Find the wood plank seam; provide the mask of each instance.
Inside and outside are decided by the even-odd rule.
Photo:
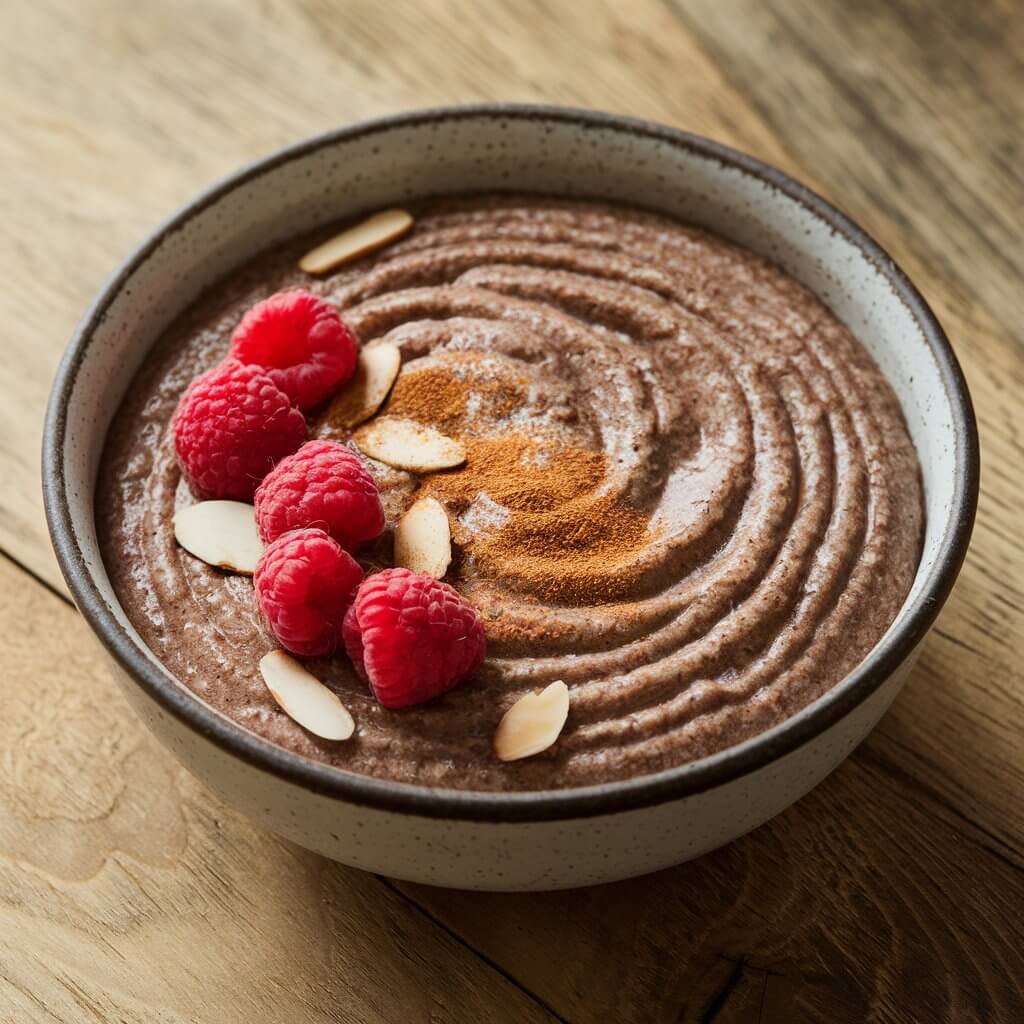
[[[411,895],[385,876],[377,875],[378,880],[412,907],[418,913],[446,932],[456,941],[526,994],[560,1024],[572,1024],[567,1019],[560,1015],[556,1009],[548,1003],[538,994],[532,991],[504,967],[485,953],[469,944],[466,939],[441,918],[432,912],[428,906],[419,902]]]

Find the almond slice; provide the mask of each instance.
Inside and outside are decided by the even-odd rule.
[[[434,497],[424,497],[415,502],[400,520],[394,534],[394,561],[398,566],[439,579],[443,578],[450,564],[452,555],[450,525],[447,514],[443,506]]]
[[[300,726],[322,738],[330,740],[347,740],[353,735],[355,727],[354,720],[337,695],[312,675],[296,660],[281,650],[272,650],[261,659],[259,666],[264,682],[278,704]]]
[[[388,209],[377,214],[329,239],[304,255],[299,263],[300,269],[311,274],[322,274],[399,239],[411,229],[415,219],[406,211],[401,209]]]
[[[331,425],[346,429],[351,429],[369,419],[381,406],[390,391],[399,371],[401,358],[398,348],[390,343],[383,343],[361,350],[353,377],[326,411],[325,418]]]
[[[497,757],[504,762],[529,757],[549,748],[558,738],[565,724],[569,709],[569,692],[565,683],[559,680],[548,685],[543,691],[526,694],[510,707],[501,720],[494,736],[494,747]]]
[[[466,460],[466,451],[461,444],[432,428],[406,419],[383,416],[358,430],[352,439],[364,453],[379,461],[396,468],[417,472],[429,472],[458,466]]]
[[[183,548],[210,565],[245,575],[252,575],[265,548],[258,534],[252,505],[239,502],[223,500],[210,500],[180,509],[175,513],[173,521],[175,538]]]

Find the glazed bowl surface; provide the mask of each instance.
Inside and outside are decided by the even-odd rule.
[[[193,773],[260,824],[337,860],[395,877],[464,888],[539,889],[591,884],[660,869],[717,847],[769,819],[816,785],[859,743],[893,700],[960,568],[973,523],[978,483],[977,437],[969,396],[950,344],[920,294],[882,249],[840,212],[781,172],[704,138],[629,118],[569,109],[499,105],[419,111],[355,125],[309,140],[254,164],[200,195],[148,238],[106,284],[74,333],[54,383],[44,436],[43,479],[48,520],[57,557],[77,605],[109,654],[126,695],[147,724]],[[94,513],[96,477],[109,423],[134,375],[166,327],[205,290],[257,252],[329,221],[433,195],[513,189],[518,192],[599,198],[647,207],[705,227],[776,262],[819,297],[862,341],[896,391],[921,463],[927,513],[923,553],[913,585],[893,625],[861,664],[834,688],[788,720],[742,744],[677,768],[620,782],[543,793],[489,793],[434,789],[363,777],[302,758],[259,738],[212,709],[166,672],[135,631],[113,592],[98,545]]]

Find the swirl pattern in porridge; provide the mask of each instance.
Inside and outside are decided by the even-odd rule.
[[[832,687],[866,655],[893,620],[911,585],[921,549],[923,506],[917,459],[892,391],[863,348],[820,302],[775,266],[709,234],[637,209],[553,199],[486,196],[424,203],[407,238],[319,281],[295,267],[310,238],[258,257],[193,307],[165,336],[115,419],[105,459],[98,521],[114,586],[143,639],[183,683],[240,724],[294,751],[356,772],[422,784],[487,790],[554,788],[621,779],[677,765],[735,744],[778,723]],[[279,710],[262,683],[256,663],[274,644],[259,619],[249,580],[214,571],[174,546],[173,509],[191,500],[175,461],[169,418],[189,379],[224,356],[231,330],[248,305],[296,283],[333,301],[366,346],[384,339],[401,348],[403,369],[383,412],[427,422],[464,442],[470,455],[462,468],[419,477],[371,461],[390,524],[422,493],[434,494],[448,509],[458,554],[449,579],[481,612],[488,636],[488,658],[478,674],[436,703],[394,713],[378,707],[342,655],[312,663],[312,670],[339,692],[359,725],[355,740],[334,745],[307,734]],[[569,684],[570,721],[554,749],[526,761],[500,764],[490,748],[495,725],[514,699],[557,678]],[[347,440],[327,405],[311,421],[311,433]],[[389,561],[390,534],[365,553],[369,568]]]

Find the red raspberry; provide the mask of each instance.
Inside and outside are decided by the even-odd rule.
[[[267,548],[256,567],[254,575],[255,592],[261,609],[275,637],[290,652],[303,656],[318,656],[332,653],[340,640],[343,620],[363,575],[362,569],[348,553],[321,529],[301,529],[282,535]]]
[[[475,611],[449,584],[397,567],[371,575],[361,585],[343,623],[343,643],[359,674],[366,679],[380,704],[392,709],[425,702],[446,692],[475,670],[485,655],[484,631]]]
[[[305,419],[272,380],[258,368],[229,360],[196,378],[180,400],[172,422],[177,454],[185,476],[197,497],[251,500],[258,484],[276,462],[295,451],[305,440],[307,433]]]
[[[379,536],[384,526],[384,514],[374,479],[358,455],[341,443],[329,440],[312,440],[277,465],[266,477],[255,493],[255,515],[261,539],[269,543],[288,530],[311,526],[322,527],[348,551],[353,552],[364,542]]]
[[[232,335],[231,355],[241,362],[260,366],[300,409],[307,410],[326,398],[353,374],[357,356],[357,345],[355,337],[330,304],[301,289],[293,289],[275,294],[249,309]]]

